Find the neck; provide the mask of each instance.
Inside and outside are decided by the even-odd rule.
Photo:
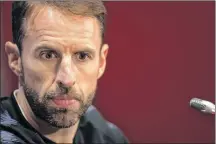
[[[33,112],[26,98],[22,87],[19,88],[19,89],[14,92],[14,96],[24,117],[29,123],[33,127],[39,132],[46,137],[51,140],[57,143],[72,143],[78,127],[79,122],[78,122],[73,126],[69,128],[57,128],[52,126],[48,123],[43,120],[36,117]]]

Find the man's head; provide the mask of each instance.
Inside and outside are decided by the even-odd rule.
[[[9,66],[16,75],[20,77],[20,83],[23,88],[26,98],[34,113],[38,118],[42,119],[56,127],[69,127],[73,125],[78,121],[80,117],[92,103],[95,93],[97,85],[97,80],[101,77],[104,72],[106,64],[106,58],[108,51],[108,45],[103,44],[104,28],[104,19],[106,12],[105,8],[102,2],[98,0],[73,0],[69,1],[25,2],[14,2],[12,7],[13,33],[14,44],[8,41],[5,46],[6,52],[8,54]]]

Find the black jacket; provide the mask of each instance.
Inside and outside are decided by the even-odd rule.
[[[23,116],[13,95],[9,97],[4,97],[0,98],[0,143],[5,144],[19,143],[38,144],[47,144],[45,143],[53,144],[54,142],[47,138],[42,135],[36,130],[27,122]],[[100,114],[94,106],[90,106],[84,116],[81,117],[78,129],[74,138],[73,143],[107,143],[111,144],[116,143],[128,143],[128,141],[119,128],[113,124],[105,120]]]

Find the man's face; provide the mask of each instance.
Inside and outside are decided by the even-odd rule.
[[[108,50],[107,46],[101,46],[101,40],[100,27],[98,21],[94,18],[71,15],[65,16],[56,10],[51,8],[47,8],[40,11],[35,18],[26,23],[27,27],[26,31],[26,35],[22,43],[22,55],[21,59],[22,67],[22,85],[24,89],[25,95],[35,115],[39,118],[48,122],[53,126],[63,128],[69,127],[73,125],[78,121],[80,117],[92,103],[95,93],[98,79],[104,71],[106,55]]]

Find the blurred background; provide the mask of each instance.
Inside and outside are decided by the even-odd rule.
[[[99,82],[97,96],[95,104],[105,118],[119,126],[132,143],[214,143],[215,139],[215,119],[214,115],[203,114],[189,106],[190,99],[195,97],[210,101],[215,103],[215,1],[196,1],[188,2],[184,1],[174,2],[146,2],[113,2],[105,2],[108,12],[107,27],[105,40],[110,46],[106,72]],[[12,41],[11,14],[11,2],[0,2],[1,43],[1,87],[0,91],[2,96],[9,96],[13,90],[18,87],[18,78],[9,70],[7,59],[4,50],[4,43],[9,40]]]

